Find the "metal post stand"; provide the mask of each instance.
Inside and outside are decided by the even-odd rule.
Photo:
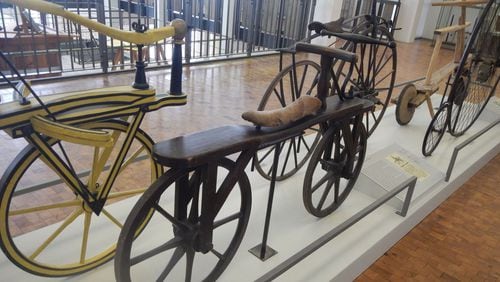
[[[266,213],[264,229],[262,243],[250,249],[249,252],[256,256],[262,261],[264,261],[276,254],[278,252],[267,245],[267,241],[269,230],[271,213],[275,187],[277,170],[278,165],[279,161],[279,157],[281,150],[281,143],[275,144],[275,149],[273,161],[272,173],[271,177],[270,188]]]

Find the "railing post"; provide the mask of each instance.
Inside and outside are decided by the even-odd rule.
[[[106,36],[100,33],[99,32],[98,39],[99,44],[100,62],[101,68],[104,74],[108,72],[108,55],[107,40]],[[105,0],[96,0],[96,5],[97,21],[101,23],[106,24],[105,16],[104,1]]]
[[[174,47],[172,57],[171,77],[170,88],[170,95],[182,95],[182,44],[184,44],[184,37],[189,34],[186,24],[182,19],[176,19],[172,22],[172,26],[174,26],[176,31],[176,35],[174,37]]]
[[[184,0],[184,8],[183,10],[184,20],[187,26],[188,30],[192,28],[192,16],[193,18],[192,9],[192,5],[191,0]],[[185,37],[185,59],[186,63],[189,63],[191,58],[191,42],[192,44],[191,36],[191,32],[187,32],[186,36]]]

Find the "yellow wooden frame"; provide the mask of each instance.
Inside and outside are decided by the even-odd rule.
[[[159,28],[149,30],[143,33],[132,31],[125,31],[105,25],[74,13],[67,11],[62,6],[52,3],[40,0],[2,0],[2,2],[16,5],[25,8],[55,15],[61,16],[69,20],[73,21],[105,35],[109,36],[115,39],[135,44],[146,45],[154,43],[169,37],[172,37],[182,32],[180,29],[178,32],[174,26],[161,27]]]

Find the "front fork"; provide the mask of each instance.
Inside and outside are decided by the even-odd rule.
[[[130,148],[132,142],[146,112],[140,109],[132,120],[126,133],[126,137],[118,155],[113,164],[110,172],[102,188],[95,190],[96,186],[94,183],[86,185],[80,180],[76,172],[71,165],[64,148],[60,146],[63,154],[66,161],[56,152],[48,142],[48,138],[37,132],[30,126],[25,127],[22,130],[26,140],[40,152],[42,161],[56,173],[62,180],[76,195],[80,196],[84,203],[98,216],[103,208],[112,186],[119,172],[125,158]],[[91,172],[92,179],[102,171],[103,166],[99,165],[101,162],[94,163]],[[104,150],[103,154],[108,150],[112,150],[112,147]]]

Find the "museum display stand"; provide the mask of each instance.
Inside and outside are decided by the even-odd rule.
[[[302,202],[302,188],[305,169],[288,179],[277,184],[269,234],[268,245],[279,253],[263,262],[247,251],[259,242],[264,224],[269,183],[256,172],[251,172],[247,169],[252,186],[253,197],[251,215],[247,231],[235,257],[218,281],[255,281],[270,271],[371,204],[391,190],[414,176],[418,179],[410,206],[405,218],[397,214],[404,202],[406,190],[373,211],[332,240],[279,276],[275,281],[351,281],[368,267],[473,175],[492,158],[500,152],[500,125],[492,126],[480,136],[461,149],[456,159],[449,181],[444,180],[455,147],[498,120],[500,113],[500,102],[494,97],[472,128],[463,136],[456,138],[446,134],[443,138],[441,146],[428,158],[423,157],[420,152],[422,141],[429,119],[426,108],[417,108],[412,123],[406,126],[399,126],[393,117],[395,107],[388,108],[383,120],[373,135],[369,138],[367,156],[360,176],[354,190],[340,208],[329,216],[319,219],[307,213]],[[0,272],[4,281],[54,281],[58,279],[38,277],[22,271],[10,262],[3,253],[0,257]],[[110,262],[85,274],[59,279],[67,281],[114,281],[114,263]],[[43,229],[24,235],[27,242],[36,241],[37,232],[48,232]],[[141,273],[142,281],[152,281],[147,273]],[[106,231],[104,227],[100,234],[105,237]],[[59,255],[64,256],[64,245]],[[120,209],[119,202],[114,208]],[[432,99],[440,99],[435,94]]]

